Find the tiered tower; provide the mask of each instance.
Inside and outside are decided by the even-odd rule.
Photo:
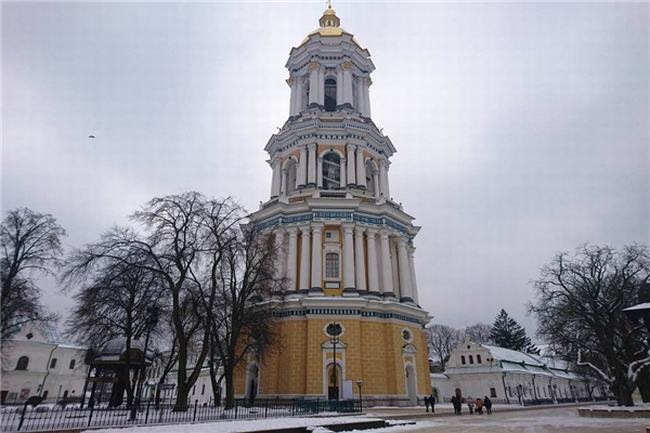
[[[364,396],[406,404],[430,392],[427,349],[423,328],[430,318],[418,305],[413,240],[419,230],[412,218],[391,198],[389,190],[389,165],[396,148],[371,120],[369,89],[372,83],[370,75],[375,68],[368,51],[340,26],[340,20],[330,5],[319,20],[320,26],[297,47],[292,49],[287,64],[291,97],[289,118],[279,132],[271,137],[265,148],[269,154],[272,177],[270,198],[250,218],[255,227],[273,232],[279,251],[278,276],[287,278],[289,292],[278,308],[277,324],[281,337],[279,348],[250,363],[237,374],[238,394],[287,397],[300,396],[351,398],[361,380]],[[335,348],[327,330],[331,323],[341,324],[342,333]]]

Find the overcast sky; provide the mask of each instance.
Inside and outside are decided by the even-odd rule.
[[[358,3],[333,2],[343,27],[369,49],[376,67],[371,88],[372,118],[398,149],[390,169],[391,194],[423,228],[416,239],[416,265],[421,304],[440,322],[460,327],[480,321],[491,322],[502,306],[533,332],[536,322],[525,310],[534,293],[530,282],[557,250],[572,250],[583,242],[620,246],[634,242],[650,244],[649,52],[650,4],[538,4]],[[289,107],[286,62],[290,48],[299,44],[316,26],[326,2],[305,3],[2,3],[2,208],[22,206],[53,214],[68,231],[67,249],[90,242],[154,196],[196,189],[210,196],[234,195],[251,211],[269,197],[271,174],[263,148],[272,133],[287,120]],[[46,280],[44,303],[62,314],[71,302]]]

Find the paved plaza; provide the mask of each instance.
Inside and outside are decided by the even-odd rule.
[[[426,433],[645,433],[646,426],[650,426],[650,419],[624,419],[590,418],[578,417],[576,407],[558,407],[560,408],[536,409],[525,410],[510,412],[495,412],[490,416],[466,415],[458,417],[436,417],[431,420],[419,419],[417,425],[423,428],[414,428],[409,432]]]

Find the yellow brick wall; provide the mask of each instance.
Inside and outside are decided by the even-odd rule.
[[[405,358],[411,356],[416,366],[418,395],[425,395],[431,392],[428,371],[428,355],[424,331],[416,325],[375,319],[321,317],[278,320],[276,324],[280,342],[276,347],[264,354],[260,367],[260,384],[259,395],[323,395],[325,387],[323,381],[323,345],[329,341],[324,332],[325,325],[335,320],[343,326],[344,332],[340,339],[346,349],[337,348],[337,359],[344,362],[344,379],[355,382],[360,379],[364,381],[363,390],[366,395],[405,397],[407,393],[405,375]],[[416,348],[415,356],[403,354],[403,347],[407,344],[402,338],[401,331],[407,327],[413,335],[412,345]],[[238,368],[235,380],[237,394],[243,394],[246,368],[243,364]]]

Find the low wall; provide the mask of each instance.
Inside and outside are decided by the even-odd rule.
[[[623,407],[613,406],[611,407],[602,407],[578,408],[578,414],[583,417],[606,418],[650,418],[650,407]]]

